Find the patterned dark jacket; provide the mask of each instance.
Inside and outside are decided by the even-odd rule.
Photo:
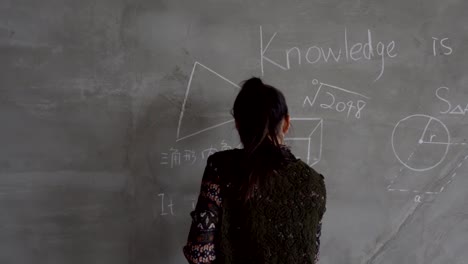
[[[215,153],[208,158],[201,185],[200,192],[195,210],[191,212],[192,222],[187,244],[183,248],[183,252],[189,263],[260,264],[318,263],[322,218],[326,209],[326,191],[324,181],[324,177],[301,160],[296,158],[284,145],[281,149],[287,157],[287,161],[281,169],[255,193],[255,197],[246,203],[239,200],[239,189],[241,176],[240,163],[245,151],[241,149],[227,150]]]

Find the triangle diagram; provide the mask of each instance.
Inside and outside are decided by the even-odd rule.
[[[195,62],[190,76],[185,95],[179,116],[177,131],[176,141],[180,141],[200,134],[213,129],[227,124],[233,122],[233,118],[230,113],[235,97],[241,87],[210,68],[198,62]]]
[[[452,114],[460,114],[464,115],[465,113],[463,109],[462,109],[460,105],[458,105],[449,113]]]

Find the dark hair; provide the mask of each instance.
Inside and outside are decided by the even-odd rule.
[[[272,86],[263,83],[261,79],[254,77],[243,82],[241,89],[235,100],[232,112],[239,134],[242,143],[246,152],[245,159],[242,164],[243,169],[247,172],[248,177],[241,183],[240,189],[244,202],[253,197],[256,188],[260,188],[268,177],[275,175],[277,166],[282,163],[285,159],[281,144],[278,139],[281,128],[281,122],[288,113],[288,109],[285,98],[281,91]]]

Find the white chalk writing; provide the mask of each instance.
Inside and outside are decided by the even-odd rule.
[[[164,193],[160,193],[159,192],[158,197],[160,197],[161,204],[160,209],[161,207],[160,214],[158,215],[164,216],[169,214],[165,211],[166,206],[168,209],[169,207],[170,215],[175,216],[174,211],[173,209],[174,205],[172,201],[172,197],[171,199],[170,197],[169,204],[166,205],[164,200],[165,196],[165,194]],[[156,211],[158,210],[155,210],[155,215],[157,214]]]
[[[265,72],[265,62],[270,64],[282,70],[286,71],[292,68],[291,58],[293,57],[297,58],[297,65],[299,66],[303,65],[303,56],[306,63],[309,64],[313,64],[321,62],[326,63],[334,61],[336,63],[343,61],[352,62],[363,60],[371,61],[377,57],[380,61],[380,68],[378,74],[374,81],[380,80],[385,70],[385,66],[386,58],[394,58],[398,55],[395,50],[396,46],[396,42],[393,40],[387,43],[380,41],[376,43],[373,40],[372,33],[370,29],[367,30],[367,40],[364,42],[357,42],[351,45],[348,39],[348,33],[346,27],[344,30],[344,37],[343,46],[334,51],[331,47],[323,47],[315,45],[310,46],[306,49],[301,50],[298,46],[286,48],[284,53],[285,59],[284,65],[281,63],[270,58],[267,53],[273,41],[277,35],[277,32],[273,33],[265,45],[262,25],[260,28],[260,65],[262,76]]]
[[[351,112],[355,118],[359,119],[363,110],[367,104],[365,100],[369,100],[370,98],[364,95],[348,90],[335,86],[323,83],[319,83],[315,78],[312,82],[312,84],[318,87],[314,96],[311,101],[310,96],[306,96],[303,102],[303,107],[307,106],[312,107],[314,106],[318,98],[321,91],[325,88],[329,88],[325,93],[325,98],[327,103],[321,103],[320,107],[324,109],[328,109],[333,110],[337,112],[342,112],[346,113],[346,118],[350,117]],[[343,94],[347,96],[353,96],[355,100],[337,101],[336,98],[336,93]]]
[[[440,39],[435,37],[432,37],[433,41],[433,56],[442,55],[451,55],[453,51],[452,47],[447,44],[448,38],[444,38]]]
[[[224,139],[219,143],[220,147],[218,148],[212,145],[197,152],[196,150],[192,149],[188,149],[180,150],[176,148],[171,147],[168,152],[161,152],[161,158],[160,165],[163,165],[163,167],[175,168],[184,165],[194,165],[198,162],[202,162],[206,160],[209,156],[219,151],[222,151],[232,149],[229,143],[227,143]],[[237,147],[241,147],[240,143]]]
[[[447,105],[447,107],[444,111],[440,111],[441,114],[461,115],[465,115],[467,113],[468,109],[468,103],[464,104],[464,106],[458,104],[454,106],[452,104],[450,100],[443,97],[442,92],[442,91],[446,90],[445,91],[449,92],[450,89],[447,87],[439,87],[436,91],[436,97]]]

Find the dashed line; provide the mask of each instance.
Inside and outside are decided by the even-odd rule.
[[[468,155],[466,155],[460,163],[458,163],[457,167],[453,173],[448,181],[440,188],[439,193],[443,191],[447,185],[451,183],[456,176],[457,174],[456,170],[459,169],[468,158]]]
[[[449,143],[445,142],[437,142],[427,141],[429,142],[424,141],[420,141],[420,144],[428,144],[449,145],[463,145],[463,146],[468,144],[468,143],[464,142],[460,142],[456,143],[450,142]]]
[[[422,192],[417,190],[401,189],[390,188],[393,184],[395,181],[400,175],[398,175],[394,178],[391,181],[387,188],[388,191],[410,192],[416,193],[433,194],[438,194],[445,190],[446,186],[451,183],[456,176],[457,175],[456,170],[458,170],[468,158],[467,154],[463,159],[463,161],[459,162],[455,170],[448,181],[436,192],[429,192],[431,191]],[[409,156],[407,161],[409,161],[412,156],[413,156],[414,152],[414,150]],[[399,171],[402,172],[403,168],[402,166]],[[460,144],[467,144],[465,143],[457,143]]]
[[[428,191],[426,192],[422,192],[417,190],[401,189],[394,189],[390,188],[386,190],[391,191],[406,192],[420,193],[429,194],[437,194],[440,192],[432,192]]]
[[[467,145],[468,143],[464,142],[462,143],[452,143],[450,144],[457,145]]]
[[[397,176],[392,179],[390,183],[387,187],[387,190],[390,191],[396,191],[405,192],[410,190],[402,189],[392,189],[390,188],[393,184],[395,181],[400,175],[398,174]],[[415,151],[413,151],[409,156],[407,160],[408,161],[409,161],[411,157],[412,157]],[[400,171],[400,174],[403,170],[403,167],[401,167],[399,171]]]

